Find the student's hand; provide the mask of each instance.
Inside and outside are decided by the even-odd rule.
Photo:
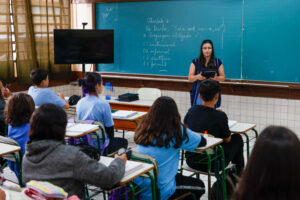
[[[57,93],[57,94],[61,99],[65,100],[64,95],[61,93]]]
[[[126,164],[127,158],[127,157],[126,153],[125,153],[121,155],[115,154],[115,156],[113,157],[117,158],[121,158],[123,160],[124,164]]]
[[[207,78],[203,76],[202,77],[202,73],[201,71],[198,75],[198,80],[205,80]]]
[[[1,89],[2,95],[5,97],[7,97],[11,96],[11,93],[9,89],[4,87],[2,87]]]

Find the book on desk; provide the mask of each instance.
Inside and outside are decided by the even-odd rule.
[[[136,172],[138,170],[143,168],[143,163],[141,163],[134,161],[127,160],[126,162],[125,171],[124,177],[126,177],[130,175],[134,172]],[[98,161],[101,163],[105,165],[105,166],[109,166],[112,161],[114,160],[113,158],[101,156],[100,160]]]
[[[131,117],[137,114],[139,112],[135,111],[119,110],[118,110],[114,112],[113,111],[112,116],[113,118],[126,119]]]
[[[67,126],[67,131],[70,132],[88,132],[94,130],[98,128],[98,125],[89,124],[73,123],[68,123]]]

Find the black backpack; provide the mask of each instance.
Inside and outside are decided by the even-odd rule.
[[[99,161],[100,159],[100,155],[98,149],[88,144],[78,144],[74,145],[76,146],[81,149],[79,150],[83,152],[91,158],[96,160]]]
[[[226,189],[227,199],[230,199],[236,186],[239,181],[240,178],[239,177],[235,172],[235,170],[231,168],[230,168],[225,171],[226,180]],[[210,198],[208,199],[213,200],[223,200],[223,185],[222,183],[223,177],[221,176],[220,182],[218,190],[218,197],[217,194],[217,182],[214,183],[211,189]]]
[[[70,100],[68,100],[70,105],[76,105],[81,98],[81,97],[77,95],[73,95],[68,99]]]

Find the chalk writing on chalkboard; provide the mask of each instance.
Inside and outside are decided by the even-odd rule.
[[[182,24],[176,24],[169,19],[164,17],[158,18],[150,17],[146,18],[144,32],[142,33],[144,39],[142,52],[143,54],[143,63],[144,67],[150,67],[151,69],[155,68],[159,68],[159,71],[167,71],[166,68],[168,66],[168,62],[171,61],[172,50],[175,48],[178,43],[197,38],[201,38],[201,32],[221,32],[221,45],[223,49],[223,41],[225,29],[224,18],[222,22],[219,27],[198,27],[195,25],[189,26],[185,26]]]

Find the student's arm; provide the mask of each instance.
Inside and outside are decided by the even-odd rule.
[[[58,93],[58,95],[62,100],[66,102],[64,106],[64,109],[68,109],[70,106],[68,101],[66,101],[64,95],[62,93]]]
[[[198,146],[199,147],[201,147],[206,146],[207,142],[206,138],[202,136],[201,140]]]
[[[114,139],[114,126],[109,126],[111,127],[105,127],[105,131],[111,141],[112,140]]]
[[[108,189],[112,187],[118,183],[124,175],[125,171],[125,165],[126,159],[122,157],[126,156],[124,155],[120,157],[120,156],[114,159],[109,166],[106,166],[89,157],[82,152],[81,151],[77,151],[76,155],[73,162],[74,162],[73,175],[74,179],[75,179],[84,183],[90,184],[106,189]]]
[[[195,63],[191,63],[190,67],[189,72],[188,78],[189,82],[194,82],[198,80],[205,80],[206,78],[201,75],[202,73],[201,71],[199,74],[195,75],[196,68],[194,64]]]
[[[228,137],[224,139],[223,139],[225,143],[229,143],[231,140],[231,136]]]
[[[221,130],[223,131],[222,133],[222,137],[225,143],[227,143],[231,141],[231,132],[228,125],[228,120],[227,116],[224,112],[220,111],[220,116]]]

